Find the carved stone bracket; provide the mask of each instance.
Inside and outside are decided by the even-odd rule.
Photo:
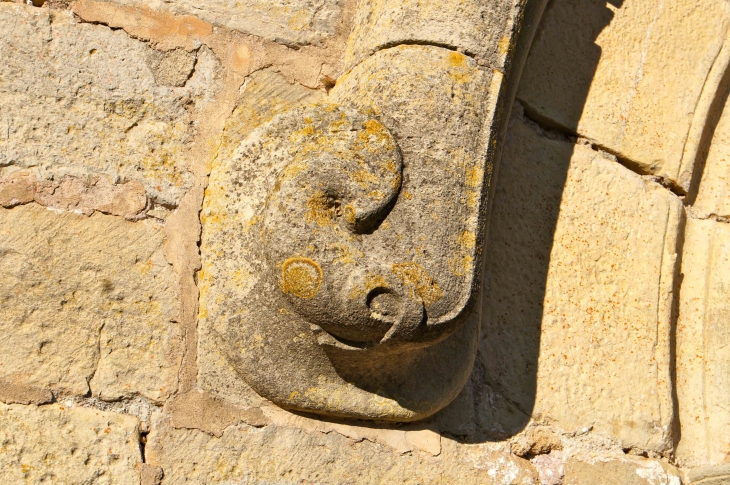
[[[201,288],[201,332],[213,336],[238,375],[261,395],[284,407],[337,416],[409,422],[426,417],[447,405],[460,391],[471,372],[479,336],[479,314],[471,309],[476,298],[491,179],[499,139],[512,92],[504,74],[519,51],[508,45],[497,69],[485,69],[477,59],[448,48],[424,45],[400,45],[373,51],[339,79],[326,104],[294,108],[252,131],[231,158],[214,167],[203,213],[203,281]],[[500,38],[517,42],[520,30],[502,20],[494,28],[507,33]],[[523,5],[517,3],[508,10],[518,24],[522,19]]]

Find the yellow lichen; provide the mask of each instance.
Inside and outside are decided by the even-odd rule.
[[[281,291],[287,294],[292,294],[298,297],[307,299],[313,297],[317,294],[323,279],[323,273],[318,263],[311,259],[298,256],[290,258],[283,262],[282,267],[282,275],[279,284]]]
[[[411,287],[411,298],[416,299],[416,294],[423,301],[424,305],[428,305],[437,301],[442,297],[443,293],[441,289],[420,264],[413,262],[392,265],[392,271],[405,285]]]
[[[315,191],[314,193],[306,203],[308,210],[305,214],[305,222],[314,222],[321,227],[327,227],[331,225],[336,215],[335,207],[329,197],[322,191]]]

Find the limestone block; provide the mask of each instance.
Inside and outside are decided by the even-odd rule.
[[[563,482],[566,485],[612,485],[616,484],[627,485],[681,485],[682,483],[679,473],[676,468],[658,460],[652,460],[629,456],[610,458],[586,457],[573,457],[567,460],[565,467],[565,474]]]
[[[641,171],[665,177],[688,190],[692,170],[681,168],[684,147],[705,82],[727,36],[730,23],[730,4],[723,0],[710,0],[699,3],[694,0],[680,0],[671,2],[631,0],[613,2],[574,0],[557,0],[547,9],[524,71],[518,96],[532,115],[593,140],[636,165]]]
[[[55,404],[42,407],[0,404],[0,482],[7,484],[34,483],[115,484],[139,484],[139,466],[142,460],[139,443],[138,421],[135,417],[83,408],[68,408]]]
[[[213,484],[302,483],[334,484],[351,483],[385,484],[466,483],[493,484],[537,484],[536,474],[528,462],[508,453],[492,451],[485,445],[463,445],[447,440],[440,455],[435,457],[426,452],[415,451],[403,455],[393,450],[365,440],[354,441],[335,432],[323,433],[317,431],[310,433],[296,428],[271,425],[259,429],[241,425],[228,427],[219,439],[196,430],[174,429],[165,416],[156,416],[146,449],[147,463],[159,466],[164,470],[164,484],[200,483]]]
[[[671,447],[672,400],[669,367],[670,349],[671,302],[675,281],[676,244],[682,204],[667,189],[645,180],[589,146],[552,136],[515,115],[505,144],[489,232],[483,315],[484,336],[480,352],[485,372],[485,383],[495,389],[481,411],[484,427],[506,435],[520,431],[529,417],[549,422],[568,432],[591,430],[620,440],[626,448],[665,450]],[[503,409],[490,401],[503,401]]]
[[[703,216],[711,216],[730,217],[730,99],[728,99],[717,124],[714,128],[714,132],[699,183],[696,197],[692,206],[692,211]]]
[[[681,437],[677,451],[678,460],[685,466],[714,465],[724,463],[730,451],[730,397],[727,392],[730,387],[730,329],[727,324],[730,312],[730,224],[713,221],[689,218],[687,222],[682,265],[683,278],[680,297],[680,312],[677,330],[677,392],[679,404],[679,419],[681,426]]]
[[[113,183],[135,181],[143,185],[151,199],[162,204],[176,205],[192,182],[185,153],[192,136],[193,108],[216,94],[214,69],[216,62],[212,53],[202,47],[197,53],[165,54],[155,52],[144,43],[133,39],[123,31],[86,23],[78,24],[69,12],[40,9],[20,4],[0,3],[0,85],[0,165],[26,169],[33,168],[39,179],[59,181],[68,176],[83,179],[104,175]],[[182,88],[169,85],[180,84],[182,78],[188,80]]]
[[[382,48],[402,44],[429,44],[455,48],[481,59],[495,69],[501,69],[511,46],[515,16],[519,10],[518,3],[509,1],[459,0],[438,1],[404,0],[376,0],[361,3],[355,15],[352,31],[345,54],[345,66],[351,67],[365,57]]]
[[[705,466],[690,469],[685,471],[685,478],[683,482],[686,485],[727,485],[730,481],[730,465],[726,464],[721,465]]]
[[[241,2],[230,2],[223,0],[211,0],[204,2],[197,2],[189,0],[175,0],[171,1],[159,0],[150,1],[130,0],[119,0],[114,3],[143,6],[176,14],[191,15],[210,23],[292,46],[312,44],[318,45],[339,33],[339,25],[347,0],[245,0]]]
[[[0,377],[11,383],[50,388],[58,392],[80,395],[87,393],[90,385],[94,395],[107,399],[114,399],[139,393],[153,400],[163,400],[175,388],[177,367],[180,357],[178,329],[172,321],[177,315],[177,291],[174,273],[162,255],[162,226],[146,221],[134,223],[115,217],[98,214],[88,217],[70,213],[58,214],[34,204],[0,211],[0,298],[3,310],[0,322]]]

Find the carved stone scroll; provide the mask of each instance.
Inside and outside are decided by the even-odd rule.
[[[338,80],[325,103],[291,109],[253,131],[240,145],[233,156],[213,168],[202,217],[201,332],[213,337],[238,375],[259,394],[284,407],[335,416],[408,422],[426,417],[445,407],[459,392],[470,374],[479,340],[479,315],[471,308],[477,294],[490,188],[499,143],[525,44],[529,44],[532,25],[520,30],[525,12],[522,2],[504,2],[492,18],[469,21],[453,39],[483,39],[483,57],[456,46],[414,45],[398,40],[412,30],[411,16],[402,16],[403,25],[373,34],[380,24],[361,25],[350,40],[351,69]],[[412,6],[389,1],[363,4],[360,8],[376,11]],[[434,20],[448,13],[449,3],[429,2]],[[540,1],[528,4],[529,23],[534,24],[543,7]],[[392,32],[399,44],[391,45],[387,38]]]

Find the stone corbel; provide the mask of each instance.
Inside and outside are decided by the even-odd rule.
[[[493,174],[520,68],[544,2],[468,0],[456,6],[448,2],[385,1],[360,3],[344,60],[349,68],[329,94],[327,104],[294,108],[253,131],[241,144],[233,157],[214,168],[210,182],[220,189],[204,208],[202,257],[211,285],[201,290],[201,331],[213,334],[233,368],[257,393],[284,407],[334,416],[409,422],[432,415],[453,400],[470,376],[479,338],[479,313],[475,308]]]

